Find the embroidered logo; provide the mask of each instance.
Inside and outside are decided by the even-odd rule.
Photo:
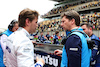
[[[70,48],[70,50],[74,51],[78,51],[78,48]]]
[[[7,49],[10,54],[11,52],[11,50],[7,45],[6,48]]]

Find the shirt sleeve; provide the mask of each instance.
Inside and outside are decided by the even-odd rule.
[[[92,50],[92,57],[91,61],[92,61],[96,60],[98,50],[99,42],[99,41],[94,39],[93,42],[94,40],[95,44]]]
[[[81,53],[82,45],[80,37],[76,35],[71,35],[67,40],[65,45],[66,53],[67,51],[68,63],[68,67],[81,67]]]
[[[4,34],[1,36],[1,46],[3,50],[3,52],[4,52],[6,45],[7,38],[8,36]]]
[[[34,49],[33,44],[29,41],[24,41],[19,45],[22,45],[18,48],[17,53],[17,61],[18,65],[17,63],[18,67],[33,67],[38,63],[39,65],[44,66],[42,65],[41,65],[42,64],[37,62],[35,65],[34,62]]]

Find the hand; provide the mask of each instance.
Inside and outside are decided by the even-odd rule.
[[[62,52],[63,51],[58,49],[54,51],[55,56],[56,55],[60,55],[61,57]]]
[[[47,40],[49,39],[47,37],[43,37]]]
[[[40,60],[37,56],[36,59],[37,63],[39,61],[43,63],[44,66],[45,62],[41,57]]]
[[[32,41],[33,44],[37,42],[36,41]]]

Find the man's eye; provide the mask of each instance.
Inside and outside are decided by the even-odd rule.
[[[36,23],[37,23],[37,22],[36,21]]]
[[[60,23],[65,23],[63,21]]]

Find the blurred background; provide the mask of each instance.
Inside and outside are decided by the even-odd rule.
[[[60,18],[61,13],[65,12],[69,10],[75,10],[79,12],[77,13],[79,13],[81,18],[79,19],[81,19],[81,23],[87,22],[88,23],[92,24],[93,26],[93,31],[96,36],[100,37],[100,30],[99,32],[100,28],[100,0],[52,0],[50,1],[59,2],[56,4],[54,4],[54,8],[53,8],[49,11],[42,15],[41,16],[42,19],[43,17],[44,21],[41,21],[38,28],[40,32],[41,31],[45,32],[49,31],[51,34],[51,35],[55,32],[53,31],[59,30],[60,32],[60,36],[63,31],[64,31],[60,25],[61,23],[61,16]]]

